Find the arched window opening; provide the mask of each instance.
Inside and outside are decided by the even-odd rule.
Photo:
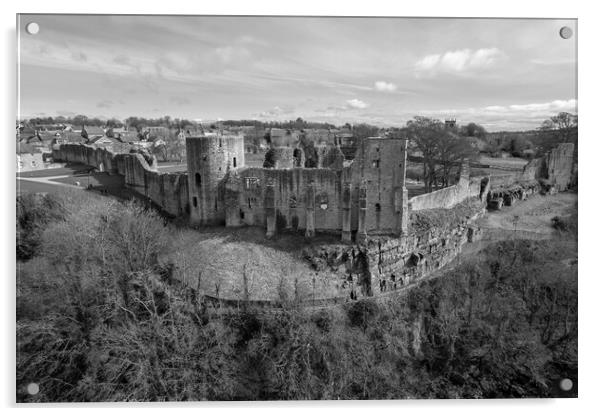
[[[195,182],[196,186],[200,186],[201,184],[201,177],[200,173],[197,172],[195,175]]]
[[[235,156],[233,159],[233,167],[236,168],[237,166],[237,161]]]

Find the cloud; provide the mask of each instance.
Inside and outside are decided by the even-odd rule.
[[[82,52],[73,52],[72,55],[73,59],[80,62],[87,62],[88,60],[88,58],[86,54]]]
[[[114,105],[113,101],[109,100],[102,100],[97,103],[97,107],[100,108],[110,108]]]
[[[368,107],[368,104],[358,99],[352,99],[346,101],[346,107],[349,109],[364,109]]]
[[[555,100],[550,102],[544,103],[520,104],[505,106],[488,106],[484,108],[485,111],[494,112],[500,112],[504,113],[511,112],[554,112],[552,113],[561,112],[577,112],[577,99],[570,99],[568,100]]]
[[[352,99],[347,101],[342,105],[333,105],[329,106],[324,109],[319,109],[314,111],[322,116],[336,116],[340,113],[352,110],[364,109],[370,106],[366,103],[358,99]]]
[[[396,90],[397,88],[398,87],[394,84],[383,81],[376,81],[375,84],[374,88],[378,91],[385,92],[392,92]]]
[[[416,76],[432,76],[440,72],[449,73],[454,73],[473,72],[485,69],[491,67],[505,56],[503,52],[497,48],[484,48],[476,50],[468,49],[449,51],[442,54],[435,54],[427,55],[415,63]]]
[[[282,107],[276,106],[271,109],[266,111],[264,111],[258,114],[258,117],[263,118],[272,118],[280,116],[292,114],[294,110],[292,107],[287,107],[289,106]]]
[[[119,65],[130,66],[131,64],[129,57],[125,55],[119,55],[115,57],[114,56],[113,62],[119,64]]]
[[[174,97],[170,97],[170,102],[179,106],[182,106],[190,104],[192,102],[187,97],[173,96]]]

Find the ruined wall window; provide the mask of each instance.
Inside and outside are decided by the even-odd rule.
[[[235,158],[234,156],[233,161],[233,167],[236,168],[237,166],[236,156]]]
[[[245,214],[244,211],[240,210],[239,211],[240,219],[244,219],[245,218]]]
[[[377,213],[381,211],[381,205],[380,203],[376,203],[375,205],[375,209]]]
[[[251,203],[251,198],[248,198],[248,206],[250,210],[252,208]]]
[[[380,160],[378,159],[374,160],[373,159],[372,166],[374,168],[379,168],[380,166]]]
[[[256,189],[259,185],[259,178],[250,177],[246,177],[245,180],[245,189]]]
[[[200,186],[201,184],[201,177],[200,173],[197,172],[195,175],[195,182],[196,186]]]
[[[321,193],[323,194],[319,194],[316,199],[317,199],[318,204],[321,209],[324,210],[328,209],[328,195],[325,193]]]
[[[193,207],[197,207],[198,205],[198,200],[196,196],[194,197],[193,198]]]

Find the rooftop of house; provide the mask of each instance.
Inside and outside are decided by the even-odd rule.
[[[113,137],[109,137],[105,135],[103,135],[89,140],[89,143],[94,144],[108,144],[123,143],[121,139]]]
[[[90,138],[91,135],[104,135],[105,132],[104,129],[98,126],[84,126],[84,128]]]

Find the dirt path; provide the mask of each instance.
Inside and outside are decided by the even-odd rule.
[[[517,231],[517,234],[524,235],[530,233],[550,235],[554,233],[551,221],[553,217],[558,216],[568,215],[576,208],[577,200],[577,194],[573,193],[560,193],[548,196],[535,195],[524,201],[517,201],[513,207],[504,206],[500,211],[490,211],[476,222],[486,232],[494,232],[497,230]]]

